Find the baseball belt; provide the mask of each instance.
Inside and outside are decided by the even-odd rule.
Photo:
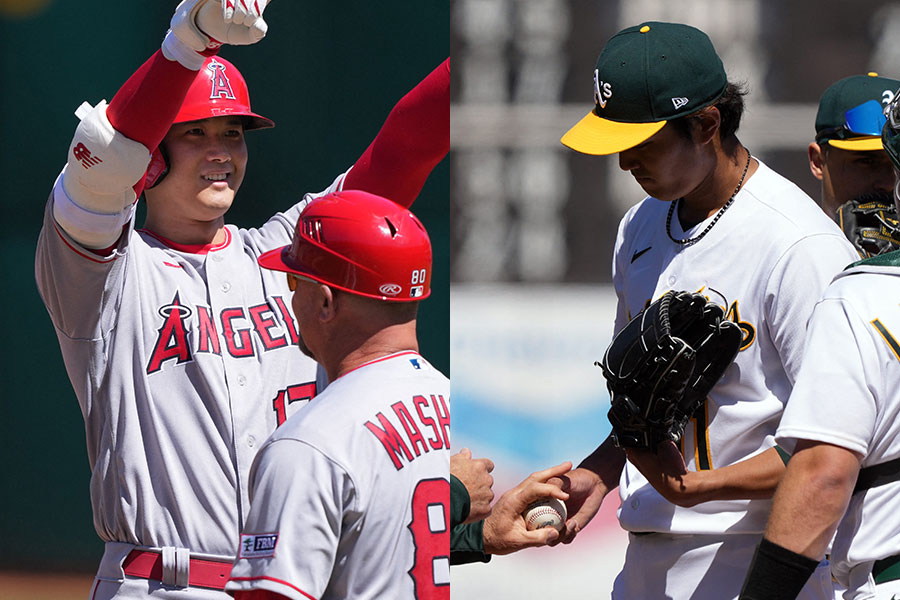
[[[861,468],[854,489],[854,494],[866,490],[900,480],[900,458],[875,465]],[[875,583],[879,584],[900,579],[900,554],[876,560],[872,568],[872,576]]]
[[[854,489],[854,494],[871,488],[880,486],[891,482],[900,480],[900,458],[878,464],[866,467],[860,469]]]
[[[875,562],[872,568],[872,575],[875,583],[879,584],[900,579],[900,555],[894,555]]]
[[[231,572],[232,563],[198,558],[189,558],[189,576],[187,585],[192,586],[223,590]],[[124,560],[122,564],[125,575],[161,581],[165,583],[163,572],[163,558],[161,552],[139,550],[135,549],[130,552]]]

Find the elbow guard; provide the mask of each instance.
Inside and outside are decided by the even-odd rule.
[[[95,108],[83,103],[76,113],[82,120],[77,128],[68,152],[68,161],[63,183],[66,193],[77,204],[90,211],[101,213],[118,213],[133,203],[136,197],[133,188],[143,176],[150,160],[150,152],[145,146],[126,137],[113,128],[106,116],[106,102],[102,100]]]
[[[68,152],[68,161],[62,175],[61,190],[59,184],[54,194],[54,216],[59,224],[80,243],[90,248],[105,247],[114,242],[121,233],[121,229],[131,217],[136,197],[134,186],[144,176],[151,154],[145,146],[126,137],[113,128],[106,116],[106,102],[102,101],[93,109],[85,102],[75,113],[82,120],[77,128]]]

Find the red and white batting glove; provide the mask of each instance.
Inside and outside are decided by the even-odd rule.
[[[235,24],[250,27],[256,23],[257,19],[261,20],[263,12],[269,0],[224,0],[223,5],[224,11],[223,16],[226,22],[230,21]],[[265,26],[264,20],[262,25]],[[266,33],[264,28],[263,33]]]
[[[170,23],[170,29],[163,40],[162,47],[163,54],[170,60],[176,60],[189,69],[198,70],[202,65],[206,57],[216,54],[222,44],[245,45],[256,43],[266,35],[267,25],[261,15],[270,0],[183,0],[177,7]]]

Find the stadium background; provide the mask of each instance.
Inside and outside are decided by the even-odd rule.
[[[453,358],[453,445],[496,460],[497,495],[535,470],[568,459],[578,461],[606,435],[605,415],[608,399],[595,361],[610,340],[613,303],[607,283],[615,228],[624,211],[642,195],[614,159],[579,156],[558,145],[558,137],[590,108],[592,64],[607,38],[621,28],[647,19],[693,23],[711,34],[732,79],[748,81],[751,93],[739,137],[756,155],[817,198],[819,191],[807,168],[805,147],[812,138],[816,101],[826,86],[841,77],[872,71],[900,78],[900,3],[877,0],[825,3],[803,0],[457,0],[426,3],[279,1],[269,10],[280,20],[261,46],[224,51],[247,75],[255,109],[277,120],[278,128],[249,137],[250,171],[229,220],[252,227],[305,191],[323,188],[364,149],[394,101],[448,52],[453,54],[452,158],[440,165],[415,207],[437,242],[436,266],[452,264],[452,348],[446,342],[447,288],[427,302],[426,352],[445,372]],[[4,344],[0,366],[0,437],[7,447],[0,471],[0,597],[19,598],[5,584],[11,571],[77,574],[57,588],[80,598],[103,548],[91,526],[83,424],[61,362],[53,331],[33,284],[33,252],[44,204],[76,123],[72,113],[82,100],[106,99],[157,45],[175,2],[82,3],[71,0],[0,0],[0,161],[5,176],[0,187]],[[522,552],[481,565],[453,567],[453,600],[476,598],[604,598],[621,562],[624,538],[614,521],[615,498],[573,546]],[[447,187],[452,195],[447,231]],[[51,578],[31,575],[26,585]]]
[[[454,444],[495,460],[495,494],[510,488],[532,472],[566,460],[581,461],[608,433],[608,397],[600,370],[594,365],[611,339],[615,300],[609,281],[615,232],[624,211],[644,196],[630,175],[619,170],[617,158],[584,156],[562,147],[558,138],[592,108],[592,71],[605,41],[622,28],[648,20],[687,22],[710,34],[731,79],[748,83],[747,112],[737,136],[755,155],[818,199],[819,184],[809,172],[806,147],[813,138],[817,100],[826,87],[842,77],[874,71],[900,79],[900,4],[873,0],[826,3],[802,0],[450,0],[451,52],[454,61],[451,114],[451,339]],[[452,599],[608,598],[613,579],[622,563],[626,538],[614,518],[619,499],[613,494],[592,524],[570,545],[495,557],[489,564],[454,567]],[[735,255],[734,262],[753,259]]]
[[[85,597],[103,547],[92,526],[89,499],[89,473],[82,417],[62,364],[53,328],[38,295],[33,276],[34,250],[47,197],[61,166],[77,121],[72,113],[82,101],[109,100],[126,78],[158,47],[177,1],[79,2],[71,0],[0,0],[0,117],[2,121],[0,251],[4,342],[0,367],[0,434],[4,447],[0,478],[0,598],[26,598],[10,572],[77,573],[81,578],[61,580],[47,598]],[[269,7],[270,34],[253,48],[224,48],[221,55],[237,64],[247,79],[254,109],[276,121],[277,128],[248,135],[249,171],[227,220],[242,226],[258,226],[276,211],[297,201],[303,192],[323,189],[363,152],[396,101],[449,54],[448,6],[443,3],[283,0]],[[432,298],[423,304],[419,322],[424,356],[449,375],[449,244],[448,215],[449,161],[445,160],[435,171],[413,208],[426,224],[436,248]],[[37,573],[25,580],[33,595],[50,577]]]

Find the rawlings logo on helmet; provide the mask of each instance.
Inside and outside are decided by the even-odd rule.
[[[402,290],[402,286],[398,284],[391,283],[387,283],[380,286],[379,291],[383,294],[387,296],[395,296],[399,294]]]

